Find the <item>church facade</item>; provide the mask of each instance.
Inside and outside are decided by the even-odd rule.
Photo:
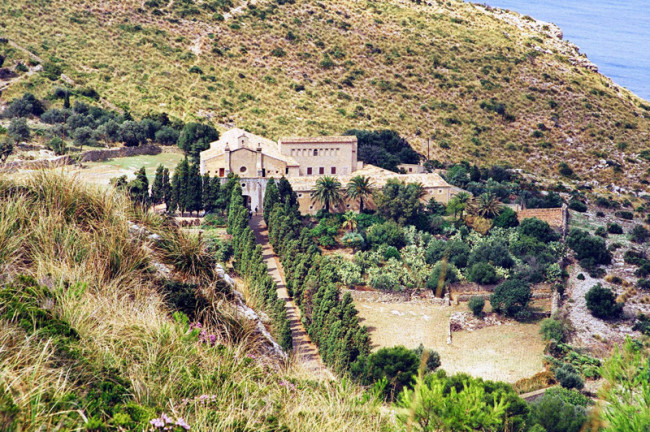
[[[399,174],[370,165],[365,165],[358,160],[358,147],[357,138],[353,136],[311,137],[299,137],[281,138],[277,143],[269,139],[255,135],[237,127],[222,134],[218,141],[212,142],[209,149],[200,153],[200,171],[202,175],[225,178],[231,173],[237,174],[240,178],[247,206],[253,211],[261,212],[266,185],[270,178],[286,177],[296,192],[302,213],[315,213],[321,208],[319,204],[311,201],[311,195],[320,176],[327,175],[336,176],[344,187],[353,176],[362,175],[371,177],[374,187],[381,188],[390,178],[406,182],[418,182],[422,184],[426,193],[425,199],[433,198],[438,201],[445,203],[461,190],[448,184],[436,173],[425,173],[416,166],[406,170],[409,174]],[[346,200],[342,209],[356,210],[358,203]]]

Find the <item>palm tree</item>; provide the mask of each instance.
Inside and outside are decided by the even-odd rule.
[[[453,212],[454,217],[458,217],[462,220],[463,213],[467,206],[470,200],[470,194],[466,192],[461,192],[456,195],[449,201],[447,205],[447,209],[448,213],[452,214]]]
[[[341,183],[336,178],[329,176],[322,176],[316,182],[316,188],[311,194],[311,198],[312,202],[320,202],[325,207],[325,211],[329,213],[330,206],[336,206],[343,203],[343,198],[341,192]]]
[[[491,218],[499,214],[502,204],[494,194],[488,192],[483,194],[479,196],[475,203],[477,214],[483,217],[487,218]]]
[[[354,199],[359,199],[359,212],[362,213],[364,208],[364,198],[372,195],[373,191],[373,187],[371,179],[368,177],[359,175],[352,178],[349,182],[346,187],[346,194],[349,198]]]
[[[355,213],[351,211],[347,211],[343,216],[344,220],[342,224],[342,228],[349,232],[356,231],[358,224]]]

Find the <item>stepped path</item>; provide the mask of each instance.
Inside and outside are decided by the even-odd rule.
[[[264,260],[268,268],[269,273],[273,279],[277,286],[277,292],[278,298],[284,300],[288,318],[290,322],[293,341],[293,355],[304,367],[318,377],[330,379],[334,379],[334,375],[324,366],[316,345],[312,342],[305,329],[301,321],[301,314],[299,309],[289,294],[285,284],[285,278],[283,269],[278,256],[275,253],[269,241],[267,227],[262,216],[252,216],[250,223],[251,227],[255,235],[257,243],[262,246]]]

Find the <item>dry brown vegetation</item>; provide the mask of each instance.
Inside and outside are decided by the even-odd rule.
[[[215,18],[223,15],[222,6],[214,13],[196,2],[86,1],[77,0],[31,1],[19,0],[0,6],[5,21],[2,33],[49,61],[58,63],[79,87],[92,87],[105,99],[119,106],[130,106],[134,112],[164,111],[186,120],[208,114],[214,123],[235,124],[266,136],[340,133],[349,128],[392,128],[409,137],[415,146],[426,151],[426,138],[433,137],[433,157],[445,160],[462,158],[487,162],[505,161],[546,176],[555,176],[557,162],[566,161],[581,178],[642,188],[638,181],[646,174],[647,163],[636,156],[647,144],[649,105],[597,73],[571,63],[571,49],[554,36],[553,29],[519,29],[482,7],[458,1],[420,5],[404,1],[352,1],[322,2],[302,0],[291,2],[259,1],[224,21]],[[11,89],[7,97],[27,91],[49,92],[53,83],[37,73]],[[623,170],[597,166],[599,158],[619,162]],[[222,5],[226,2],[201,2]]]

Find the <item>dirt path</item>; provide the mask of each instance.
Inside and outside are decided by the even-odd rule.
[[[277,286],[277,294],[279,298],[285,301],[285,305],[289,321],[290,321],[293,341],[293,354],[297,360],[311,372],[315,375],[322,378],[334,379],[333,375],[324,365],[317,348],[308,335],[301,321],[301,314],[299,309],[290,296],[285,285],[284,274],[282,267],[277,256],[274,252],[268,238],[268,231],[262,216],[252,216],[250,223],[255,235],[257,243],[262,246],[264,260],[267,265],[269,273],[272,277]]]

